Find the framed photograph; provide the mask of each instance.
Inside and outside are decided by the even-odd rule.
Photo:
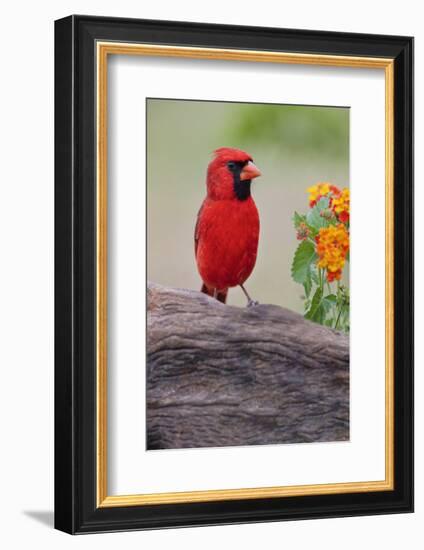
[[[55,22],[55,527],[72,534],[111,531],[405,512],[413,511],[413,38],[404,37],[77,16],[71,16]]]

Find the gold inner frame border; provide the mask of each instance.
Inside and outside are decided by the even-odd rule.
[[[390,58],[381,58],[346,56],[195,47],[156,45],[150,44],[96,41],[97,83],[96,95],[97,105],[97,146],[96,157],[97,221],[96,225],[97,239],[96,269],[97,275],[97,292],[96,376],[97,386],[96,435],[97,507],[140,506],[144,505],[203,502],[282,497],[383,491],[394,490],[394,239],[394,60]],[[121,495],[109,496],[107,489],[107,262],[107,65],[109,55],[130,55],[276,63],[304,65],[381,69],[385,71],[385,272],[386,299],[385,326],[385,480],[338,483],[193,491]]]

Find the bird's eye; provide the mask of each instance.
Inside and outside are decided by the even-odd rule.
[[[235,167],[235,162],[234,162],[231,161],[227,163],[228,168],[231,170],[233,170]]]

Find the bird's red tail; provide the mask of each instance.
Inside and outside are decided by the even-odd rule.
[[[205,284],[202,284],[201,291],[202,292],[212,297],[214,297],[220,302],[225,304],[227,296],[228,290],[226,290],[222,292],[218,292],[216,296],[214,296],[214,291],[213,289],[209,289]]]

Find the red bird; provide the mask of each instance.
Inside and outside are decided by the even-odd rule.
[[[248,306],[257,304],[250,297],[243,285],[252,272],[256,262],[260,226],[258,211],[251,194],[251,180],[262,175],[247,153],[238,149],[222,147],[215,151],[215,157],[209,164],[207,174],[207,195],[199,211],[195,231],[195,253],[198,270],[203,281],[201,291],[225,303],[229,287],[240,286],[248,299]]]

